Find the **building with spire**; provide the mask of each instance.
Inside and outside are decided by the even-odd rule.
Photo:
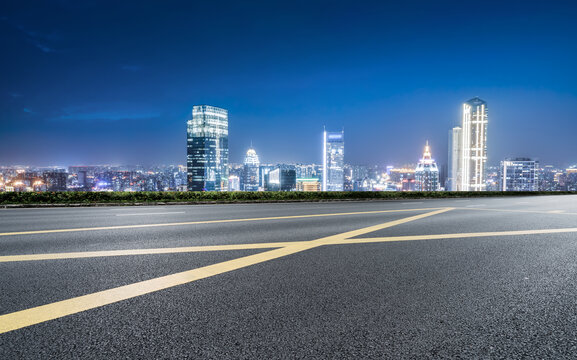
[[[432,158],[430,148],[428,141],[427,140],[423,155],[424,156],[420,159],[415,171],[415,191],[439,191],[439,171],[436,163],[434,159]]]
[[[259,191],[259,174],[260,162],[258,156],[251,143],[251,147],[247,151],[244,161],[243,182],[243,191]]]

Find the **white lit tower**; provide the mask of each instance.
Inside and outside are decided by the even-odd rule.
[[[460,185],[458,190],[465,191],[486,191],[486,185],[487,139],[487,128],[488,120],[487,103],[476,96],[463,104],[462,133],[460,164]]]
[[[420,160],[415,170],[415,191],[439,191],[439,171],[437,165],[435,161],[431,155],[430,147],[427,140],[423,156]]]
[[[325,130],[323,134],[323,168],[322,191],[344,191],[344,131],[338,132],[328,132]]]
[[[462,128],[458,126],[449,130],[448,159],[448,175],[446,187],[447,191],[457,191],[461,190],[461,179],[462,175],[460,165],[461,167],[462,145]]]
[[[244,161],[244,191],[258,191],[259,185],[259,171],[260,163],[258,155],[254,149],[251,145],[246,154]]]

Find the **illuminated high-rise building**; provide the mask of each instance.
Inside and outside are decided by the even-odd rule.
[[[449,131],[448,162],[448,176],[446,186],[447,191],[459,191],[461,184],[461,177],[462,175],[460,170],[462,151],[462,127],[455,127]]]
[[[460,166],[461,178],[458,186],[458,190],[465,191],[482,191],[486,190],[486,182],[487,142],[487,128],[488,120],[487,103],[476,96],[463,104],[462,133]]]
[[[516,158],[514,159],[508,159],[501,161],[499,177],[499,190],[504,191],[538,191],[538,178],[539,164],[537,161],[527,158]]]
[[[427,140],[423,156],[420,160],[415,170],[415,191],[439,191],[439,171],[437,165],[435,161],[431,155],[430,147]]]
[[[243,174],[244,178],[244,191],[258,191],[259,187],[259,171],[260,163],[259,158],[255,150],[251,146],[248,150],[245,157],[244,164],[244,170]]]
[[[240,191],[240,178],[236,175],[230,175],[228,178],[228,191],[234,192],[235,191]]]
[[[192,119],[187,122],[187,179],[189,191],[226,191],[228,188],[228,175],[229,171],[228,166],[228,114],[227,110],[216,107],[205,105],[194,106],[192,112]]]
[[[338,132],[330,132],[324,131],[323,136],[323,168],[322,191],[343,191],[344,187],[344,131]]]

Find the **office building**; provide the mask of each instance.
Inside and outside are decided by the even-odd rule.
[[[322,187],[323,191],[344,191],[344,132],[330,132],[324,131],[323,136],[323,170]]]
[[[251,146],[247,152],[244,161],[244,169],[243,173],[244,179],[243,183],[244,191],[259,191],[259,173],[260,163],[259,158],[255,150]]]
[[[321,191],[321,184],[318,178],[297,178],[296,181],[296,191],[315,192]]]
[[[205,105],[193,106],[192,119],[187,122],[187,179],[189,191],[226,191],[228,188],[228,178],[229,174],[228,163],[229,156],[228,141],[228,114],[227,110],[216,107]]]
[[[439,191],[439,171],[437,165],[435,161],[431,155],[430,147],[427,140],[423,156],[420,160],[415,170],[415,191]]]
[[[68,174],[63,171],[47,171],[43,173],[43,180],[47,191],[67,191],[67,184]]]
[[[296,191],[296,171],[293,169],[288,169],[278,166],[268,172],[266,176],[266,185],[267,191]]]
[[[448,163],[448,176],[446,184],[446,189],[449,191],[459,191],[461,187],[461,173],[460,168],[462,152],[462,127],[455,127],[449,131]]]
[[[462,130],[461,139],[461,147],[460,166],[459,170],[461,174],[459,182],[458,190],[467,191],[482,191],[486,190],[486,182],[487,142],[487,134],[488,114],[487,103],[476,96],[463,104]]]
[[[228,191],[240,191],[240,178],[236,175],[230,175],[228,178]]]
[[[539,164],[537,161],[526,158],[516,158],[514,159],[507,159],[500,162],[500,174],[499,178],[500,182],[499,187],[501,191],[538,191],[538,180]]]

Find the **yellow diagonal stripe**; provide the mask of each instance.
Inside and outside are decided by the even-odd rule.
[[[140,228],[163,227],[177,226],[194,225],[208,224],[229,223],[240,222],[263,221],[306,218],[325,217],[340,216],[359,215],[404,212],[423,211],[429,211],[438,208],[426,208],[422,209],[411,209],[389,210],[370,211],[358,212],[336,213],[315,214],[303,215],[280,216],[272,217],[252,218],[234,219],[212,220],[184,222],[164,223],[152,224],[124,225],[100,227],[72,228],[45,230],[21,231],[0,233],[0,236],[31,235],[36,234],[61,233],[68,232],[96,231],[105,230],[131,229]]]
[[[0,334],[36,324],[70,315],[139,296],[202,279],[293,254],[354,236],[358,236],[375,231],[452,210],[448,208],[356,230],[305,242],[292,243],[285,247],[224,262],[136,283],[94,293],[57,302],[7,314],[0,316]]]
[[[341,239],[328,243],[328,245],[345,244],[375,243],[382,242],[412,241],[417,240],[449,239],[481,237],[506,236],[532,235],[539,234],[570,233],[577,232],[577,228],[560,228],[556,229],[525,230],[513,231],[488,232],[470,233],[439,234],[429,235],[399,236],[386,237],[370,238]]]

